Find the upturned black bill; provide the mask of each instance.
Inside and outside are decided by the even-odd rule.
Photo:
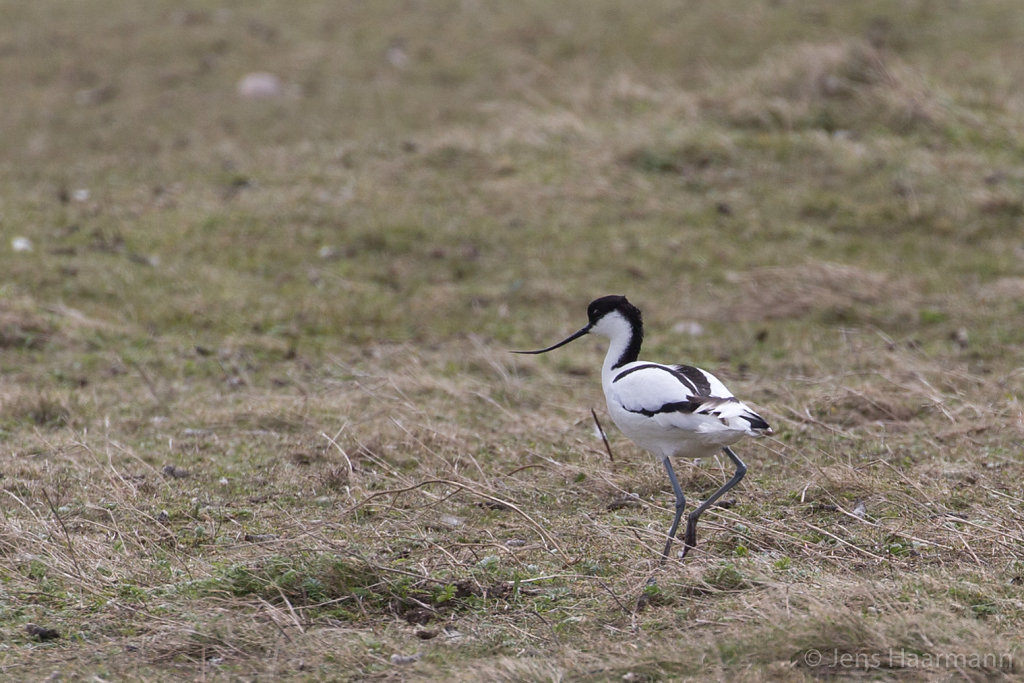
[[[588,324],[575,333],[563,340],[553,345],[543,349],[527,351],[512,351],[513,353],[522,354],[539,354],[551,351],[567,344],[587,334],[591,329],[591,325]]]

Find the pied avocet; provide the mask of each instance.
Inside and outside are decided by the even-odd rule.
[[[729,446],[745,436],[765,436],[773,433],[767,422],[748,406],[740,401],[710,372],[688,365],[667,365],[637,360],[643,339],[642,313],[623,296],[604,296],[588,305],[588,324],[562,341],[541,350],[514,352],[529,354],[546,353],[590,333],[609,338],[609,345],[602,369],[602,384],[611,418],[623,433],[640,447],[661,458],[675,493],[675,515],[663,553],[663,560],[668,558],[685,506],[685,498],[671,464],[672,457],[700,458],[711,455],[721,447],[736,467],[735,475],[689,515],[681,558],[696,544],[696,524],[702,513],[744,477],[747,468]]]

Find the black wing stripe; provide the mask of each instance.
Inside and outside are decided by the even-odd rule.
[[[696,401],[678,401],[666,403],[657,409],[651,410],[641,408],[636,410],[625,408],[629,412],[641,414],[647,417],[653,417],[654,415],[672,412],[691,413],[695,412],[702,404],[702,402]]]
[[[749,422],[752,430],[759,430],[757,429],[765,430],[770,429],[769,424],[762,418],[758,415],[753,413],[747,413],[747,414],[740,416]]]
[[[658,369],[669,373],[684,385],[689,393],[699,396],[710,396],[710,384],[701,371],[690,366],[666,366],[652,363],[644,364],[631,368],[620,373],[613,379],[613,383],[617,382],[632,373],[638,371],[648,369]]]
[[[650,417],[659,414],[676,412],[689,414],[700,412],[702,408],[709,408],[703,413],[718,417],[721,411],[711,409],[730,403],[738,402],[736,398],[721,399],[710,397],[697,397],[691,400],[668,402],[653,410],[642,408],[634,410],[623,406],[627,411]]]
[[[704,372],[694,366],[678,365],[673,367],[678,373],[687,378],[694,387],[697,395],[707,396],[711,394],[711,386]]]

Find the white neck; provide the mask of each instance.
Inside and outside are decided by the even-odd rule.
[[[639,338],[634,345],[634,338],[638,335],[642,336],[642,330],[634,330],[629,321],[617,312],[613,312],[603,318],[592,328],[591,333],[609,338],[609,344],[602,368],[602,378],[605,383],[610,383],[611,379],[617,368],[626,362],[630,362],[636,358],[623,358],[628,354],[636,354],[639,350]]]

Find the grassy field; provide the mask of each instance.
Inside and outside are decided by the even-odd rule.
[[[0,512],[0,677],[9,680],[412,680],[506,681],[803,680],[823,677],[916,680],[990,680],[1024,674],[1024,53],[1024,13],[1016,0],[819,2],[399,1],[360,2],[0,0]],[[649,323],[644,358],[708,367],[774,425],[776,437],[736,446],[751,471],[723,506],[704,515],[696,552],[658,568],[674,497],[660,464],[619,435],[605,415],[598,374],[604,346],[591,339],[539,358],[506,352],[550,344],[582,326],[591,298],[627,293]],[[726,460],[676,465],[690,501],[704,499],[731,475]],[[278,94],[254,99],[237,91],[244,75],[265,70],[281,79]],[[591,407],[608,427],[613,461],[595,431]]]

